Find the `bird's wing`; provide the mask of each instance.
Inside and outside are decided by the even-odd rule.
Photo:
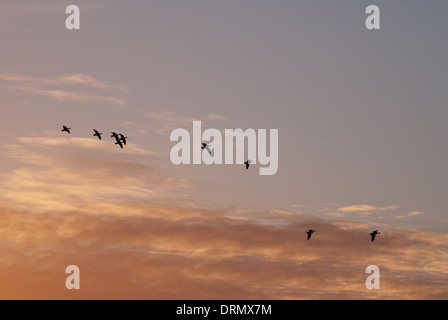
[[[205,148],[209,153],[211,156],[211,151],[209,147],[210,146],[206,146]]]

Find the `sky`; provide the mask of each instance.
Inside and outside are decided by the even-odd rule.
[[[0,133],[4,139],[0,149],[0,299],[448,299],[448,176],[447,171],[448,63],[446,1],[374,1],[380,8],[381,30],[367,30],[365,9],[371,1],[206,0],[98,0],[92,1],[2,0],[0,4]],[[246,170],[243,164],[174,165],[170,158],[172,130],[182,128],[192,132],[193,121],[201,121],[203,129],[278,129],[278,173],[260,176],[257,163]],[[81,275],[81,290],[67,290],[65,267],[77,264]],[[80,30],[67,30],[65,8],[73,3],[80,8]],[[380,268],[381,289],[366,289],[366,266],[376,265]],[[118,131],[129,137],[122,151],[109,134]],[[372,244],[369,233],[377,228],[382,231]],[[104,134],[101,141],[92,136],[94,127]],[[61,131],[63,124],[72,128],[70,135]],[[307,242],[305,231],[317,230]]]

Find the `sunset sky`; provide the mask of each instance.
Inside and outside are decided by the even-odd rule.
[[[0,146],[0,299],[436,299],[448,299],[448,89],[448,3],[444,0],[341,1],[237,0],[98,0],[92,1],[6,0],[0,1],[0,133],[3,142]],[[172,165],[170,133],[179,127],[191,131],[193,121],[202,121],[202,129],[279,129],[278,173],[271,176],[260,176],[258,163],[245,170],[244,165]],[[365,8],[374,3],[381,9],[381,30],[367,30]],[[81,30],[67,30],[65,8],[75,3],[81,10]],[[70,265],[80,266],[81,290],[67,290],[65,268]],[[365,268],[376,264],[381,270],[381,289],[367,290]],[[110,136],[112,130],[127,135],[128,143],[122,151]],[[382,232],[372,244],[369,233],[377,228]],[[93,128],[103,133],[102,142],[93,136]],[[317,231],[308,242],[305,232],[310,229]],[[61,131],[63,124],[73,129],[70,135]]]

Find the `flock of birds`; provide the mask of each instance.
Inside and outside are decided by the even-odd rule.
[[[212,152],[210,148],[211,145],[210,144],[202,143],[202,145],[201,149],[203,150],[206,149],[211,156]],[[248,169],[251,163],[253,163],[253,161],[249,159],[250,160],[245,161],[244,163],[246,167],[246,171]]]
[[[125,137],[122,133],[111,132],[111,138],[115,138],[116,140],[115,144],[120,146],[122,150],[127,143],[127,140],[125,140],[129,137]],[[201,149],[204,150],[204,149],[208,151],[210,155],[212,154],[212,150],[210,148],[211,144],[202,143],[202,145]],[[95,129],[93,129],[94,133],[93,136],[99,137],[97,138],[102,141],[102,133]],[[60,131],[65,132],[66,132],[71,135],[71,128],[64,125],[62,130]],[[250,163],[254,162],[252,160],[248,160],[244,162],[247,171],[248,167],[249,168]]]
[[[121,133],[111,132],[111,138],[115,138],[116,140],[115,144],[120,146],[122,150],[125,144],[126,145],[128,136],[127,138],[122,134]],[[211,144],[202,143],[202,145],[201,149],[204,150],[204,149],[208,151],[211,156],[212,152],[210,148]],[[371,234],[370,232],[371,238],[371,242],[373,242],[374,241],[377,234],[381,234],[379,230],[374,230]],[[101,133],[95,129],[93,129],[94,133],[93,136],[95,136],[100,140],[102,140],[102,134],[104,133]],[[310,230],[306,232],[307,236],[307,240],[310,240],[312,234],[316,232],[315,230]],[[71,128],[68,127],[64,125],[62,130],[60,131],[65,132],[66,132],[71,135]],[[252,160],[248,160],[244,162],[247,171],[250,165],[253,161]]]
[[[371,242],[373,242],[374,241],[377,234],[381,234],[379,230],[374,230],[374,231],[370,233],[371,238]],[[315,230],[310,230],[306,232],[307,236],[307,240],[311,240],[310,239],[312,235],[312,234],[316,232]]]
[[[112,132],[111,138],[115,138],[116,140],[115,144],[120,146],[121,150],[127,144],[127,140],[125,140],[129,137],[126,137],[122,134],[120,133]],[[95,136],[100,140],[102,140],[102,133],[95,129],[93,129],[94,133],[93,136]],[[71,128],[68,127],[64,125],[62,130],[60,131],[65,132],[66,132],[69,134],[71,134]]]

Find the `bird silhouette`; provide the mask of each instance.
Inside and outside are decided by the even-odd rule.
[[[246,166],[246,171],[249,167],[250,163],[254,162],[252,160],[248,160],[245,162],[244,163]]]
[[[119,136],[121,137],[119,139],[125,146],[127,142],[126,143],[126,139],[129,137],[126,137],[122,134],[120,132]]]
[[[207,143],[202,143],[202,148],[201,146],[202,151],[204,149],[206,149],[209,153],[211,156],[211,152],[210,145],[205,144]]]
[[[115,141],[115,144],[120,146],[121,149],[123,149],[123,144],[119,139],[116,143]]]
[[[314,230],[310,230],[306,232],[308,236],[307,235],[307,240],[309,240],[314,232],[317,232]]]
[[[71,128],[69,128],[64,125],[62,130],[60,131],[65,132],[67,132],[68,134],[72,133],[70,132]]]
[[[119,137],[117,133],[115,132],[110,132],[112,133],[111,138],[115,138],[118,142],[119,141]]]
[[[371,242],[372,242],[374,241],[377,234],[382,234],[378,231],[380,230],[377,230],[373,231],[371,234],[370,232],[371,238]]]
[[[102,136],[101,138],[102,133],[98,132],[95,128],[94,130],[93,128],[94,132],[93,136],[97,136],[99,140],[102,140]]]

